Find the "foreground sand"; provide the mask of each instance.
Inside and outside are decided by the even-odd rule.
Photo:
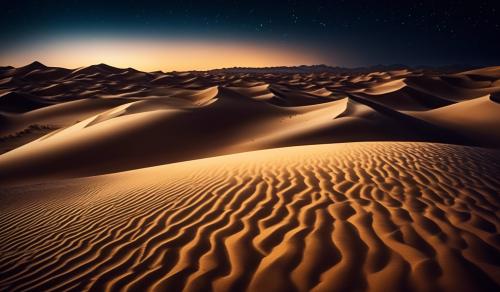
[[[212,289],[219,291],[237,291],[246,288],[251,291],[344,291],[349,290],[400,291],[444,289],[450,291],[482,291],[498,289],[500,282],[499,224],[500,156],[498,152],[479,148],[427,143],[403,143],[384,142],[332,144],[273,149],[178,163],[114,174],[13,187],[0,188],[0,291],[94,290],[119,289],[173,291],[184,288],[188,291]]]

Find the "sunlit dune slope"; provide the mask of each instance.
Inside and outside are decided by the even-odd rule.
[[[145,100],[128,103],[82,121],[72,126],[51,133],[39,139],[0,156],[0,180],[11,181],[17,178],[38,177],[48,175],[80,176],[117,171],[211,156],[287,145],[289,139],[299,140],[306,145],[311,134],[331,125],[334,118],[346,109],[347,99],[314,105],[298,107],[279,107],[266,103],[236,96],[232,96],[230,92],[216,96],[216,89],[212,96],[213,100],[204,105],[186,108],[173,107],[163,104],[157,99]]]
[[[498,152],[478,148],[426,143],[351,143],[281,148],[185,162],[101,176],[0,189],[0,291],[93,290],[176,290],[197,291],[212,288],[217,291],[240,291],[246,288],[251,291],[338,291],[370,289],[374,291],[493,291],[498,289],[500,255],[498,210],[500,206],[500,156]]]
[[[432,110],[423,112],[409,112],[411,115],[424,120],[453,130],[475,139],[484,141],[484,145],[492,147],[500,147],[500,103],[493,101],[489,95],[481,97]]]
[[[489,147],[500,147],[498,132],[494,126],[500,116],[499,103],[486,97],[500,93],[499,66],[452,74],[406,70],[345,74],[329,73],[288,73],[174,72],[141,72],[131,68],[121,69],[102,64],[72,70],[48,67],[36,62],[20,68],[5,68],[0,70],[0,183],[19,183],[27,180],[87,176],[246,151],[289,146],[341,142],[366,141],[418,141]]]

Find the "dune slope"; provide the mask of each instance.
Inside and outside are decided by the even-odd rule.
[[[496,102],[491,99],[490,94],[482,97],[460,102],[455,104],[424,112],[408,112],[408,114],[431,123],[453,130],[478,141],[482,141],[481,145],[486,146],[499,148],[500,146],[500,115],[500,103]]]
[[[500,156],[498,152],[470,147],[425,143],[381,143],[332,144],[273,149],[178,163],[108,175],[38,184],[0,188],[0,291],[94,290],[176,290],[197,291],[209,288],[219,291],[343,291],[350,290],[399,291],[418,290],[477,291],[498,290],[500,282],[500,253],[498,212],[500,205]]]
[[[347,99],[314,105],[297,107],[278,107],[267,103],[232,95],[228,92],[215,96],[213,102],[206,105],[184,108],[174,107],[167,104],[158,105],[158,99],[135,101],[119,106],[108,111],[88,118],[74,125],[51,133],[39,139],[0,156],[0,181],[4,182],[37,177],[74,176],[92,175],[194,159],[286,145],[288,140],[294,139],[307,145],[310,133],[330,126],[334,118],[346,109]]]
[[[500,115],[500,108],[494,98],[500,91],[500,66],[452,74],[421,70],[401,70],[382,72],[348,72],[344,73],[324,72],[281,73],[270,68],[269,72],[247,73],[228,70],[201,72],[141,72],[131,68],[116,68],[103,63],[73,70],[46,66],[37,62],[18,68],[6,67],[0,71],[0,183],[102,174],[213,156],[269,148],[324,143],[362,141],[413,141],[447,143],[499,148],[498,133],[490,129]],[[494,97],[479,104],[472,101],[488,94]]]

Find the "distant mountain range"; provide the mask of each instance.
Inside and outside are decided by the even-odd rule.
[[[405,69],[415,71],[415,70],[432,71],[443,73],[449,73],[458,72],[475,69],[481,67],[469,65],[458,65],[436,66],[409,66],[401,64],[385,65],[378,65],[363,67],[348,68],[348,67],[331,66],[322,64],[323,65],[312,65],[290,66],[266,67],[260,68],[238,67],[227,68],[208,70],[208,72],[248,73],[319,73],[323,72],[334,73],[350,73],[348,74],[357,73],[365,73],[379,71],[386,71],[403,70]]]
[[[372,66],[351,68],[345,67],[331,66],[322,64],[320,65],[281,66],[271,67],[237,67],[214,69],[203,71],[192,70],[187,72],[229,73],[314,73],[320,73],[325,72],[343,74],[364,73],[380,71],[409,70],[421,70],[429,72],[450,73],[458,72],[475,69],[481,67],[469,65],[457,65],[435,66],[410,66],[401,64],[385,65],[376,65]],[[88,68],[91,70],[98,69],[98,71],[118,71],[121,69],[104,64],[99,64],[81,68]],[[25,68],[27,71],[36,69],[57,68],[55,67],[49,67],[37,61],[19,68]],[[3,72],[16,68],[11,66],[0,66],[0,72]],[[128,67],[127,70],[133,70],[137,72],[139,71]],[[161,71],[156,71],[150,73],[164,73]]]

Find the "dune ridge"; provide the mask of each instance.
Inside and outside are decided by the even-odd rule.
[[[440,289],[451,291],[468,291],[498,288],[499,271],[498,216],[500,180],[495,175],[500,169],[499,152],[469,147],[424,143],[372,142],[291,147],[238,154],[179,163],[95,177],[1,189],[0,241],[0,289],[9,291],[32,290],[113,290],[124,289],[197,291],[209,287],[217,291],[238,290],[265,291],[399,290],[414,289],[420,291]]]
[[[500,108],[493,98],[486,102],[475,102],[500,91],[497,82],[499,67],[495,67],[459,73],[443,74],[406,70],[362,73],[350,75],[330,73],[271,73],[177,72],[141,72],[131,68],[122,69],[100,64],[74,70],[48,67],[38,62],[19,68],[10,68],[0,73],[0,77],[8,81],[0,86],[10,97],[3,108],[0,98],[0,134],[2,146],[8,152],[0,156],[0,182],[15,183],[20,180],[44,180],[53,178],[87,176],[233,153],[278,147],[338,142],[373,141],[414,141],[448,143],[496,148],[500,146],[498,129],[484,126],[494,124],[500,116]],[[49,103],[37,108],[37,104],[12,103],[12,93]],[[452,125],[460,119],[459,112],[475,119],[465,123]],[[41,132],[29,129],[48,127],[54,131],[41,138]],[[25,79],[34,71],[45,78]]]
[[[461,72],[388,67],[346,71],[328,70],[323,66],[265,69],[236,68],[201,72],[141,72],[132,68],[117,68],[103,64],[74,69],[54,68],[35,62],[21,68],[0,66],[0,291],[396,291],[500,291],[500,243],[499,238],[500,150],[500,66]]]

